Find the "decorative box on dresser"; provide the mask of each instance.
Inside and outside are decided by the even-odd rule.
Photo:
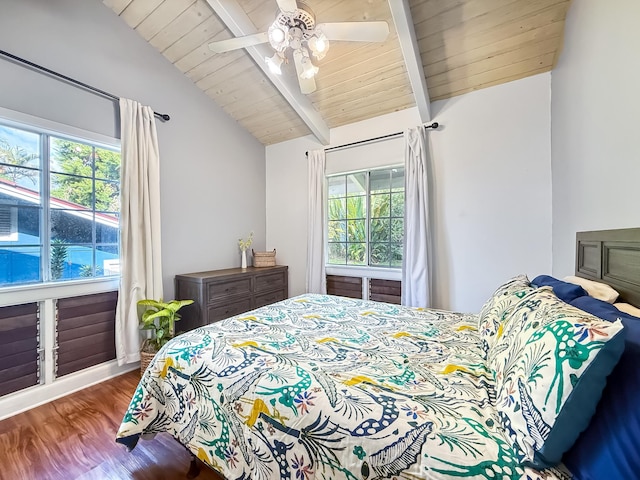
[[[288,267],[278,265],[271,267],[261,267],[235,268],[175,275],[175,299],[193,299],[195,303],[180,310],[182,318],[176,325],[177,331],[187,331],[205,325],[266,305],[288,298]]]

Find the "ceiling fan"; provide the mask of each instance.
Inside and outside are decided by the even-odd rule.
[[[389,32],[388,24],[384,21],[323,23],[316,24],[315,16],[308,6],[295,0],[276,0],[280,11],[275,20],[265,32],[210,43],[209,48],[217,54],[264,43],[269,43],[275,51],[274,55],[265,57],[265,61],[272,73],[280,75],[282,65],[290,51],[296,70],[300,89],[303,94],[309,94],[316,90],[315,76],[320,69],[311,62],[311,56],[318,60],[323,59],[329,47],[329,41],[380,42],[385,40]]]

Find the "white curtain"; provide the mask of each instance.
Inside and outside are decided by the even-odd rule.
[[[306,286],[308,293],[315,293],[326,294],[325,253],[325,212],[326,206],[325,153],[323,149],[310,151],[308,155],[308,190],[309,194],[308,215],[307,260]]]
[[[430,307],[432,298],[432,286],[431,229],[429,214],[429,180],[428,145],[426,133],[422,125],[405,131],[405,205],[404,224],[405,230],[403,256],[402,285],[402,305],[418,307]]]
[[[138,324],[137,301],[147,298],[159,299],[163,296],[161,262],[160,195],[159,170],[159,154],[155,121],[153,110],[132,100],[120,99],[121,133],[121,221],[120,246],[121,276],[118,302],[116,310],[116,353],[119,366],[140,360],[140,337]]]

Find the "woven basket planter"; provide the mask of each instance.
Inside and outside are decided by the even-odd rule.
[[[275,266],[276,264],[275,255],[276,257],[276,252],[275,248],[272,252],[257,252],[252,249],[253,261],[253,267],[266,267]]]
[[[150,363],[153,359],[155,357],[155,353],[150,353],[142,351],[140,353],[140,370],[141,376],[143,375]]]

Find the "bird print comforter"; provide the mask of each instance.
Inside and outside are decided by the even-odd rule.
[[[117,434],[117,441],[133,448],[140,436],[167,431],[226,479],[325,480],[496,478],[534,479],[563,478],[559,471],[538,472],[522,466],[501,428],[494,405],[493,381],[485,366],[475,315],[421,309],[322,295],[303,295],[185,333],[172,340],[158,353],[141,380]]]

